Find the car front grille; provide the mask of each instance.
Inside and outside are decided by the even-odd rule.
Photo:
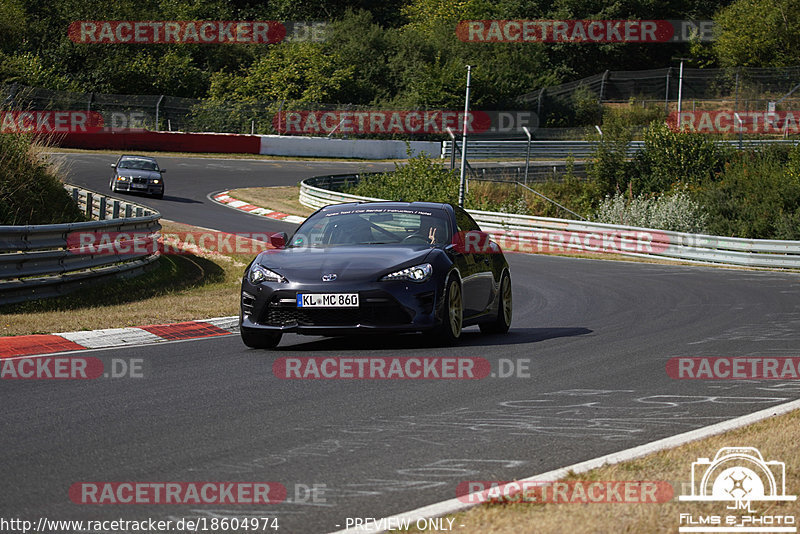
[[[148,179],[147,178],[135,177],[131,179],[132,183],[141,184],[146,184],[148,183]]]
[[[287,295],[275,295],[262,314],[261,323],[272,326],[283,326],[296,324],[300,326],[355,326],[360,324],[374,326],[402,325],[411,323],[413,319],[413,313],[401,306],[394,298],[382,293],[378,296],[367,293],[360,294],[360,308],[299,308],[294,304],[280,303],[281,299],[295,299],[295,292],[279,292],[280,293],[291,293]]]

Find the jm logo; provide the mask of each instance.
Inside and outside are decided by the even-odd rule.
[[[680,501],[733,501],[734,505],[727,509],[744,509],[750,511],[751,501],[795,501],[797,496],[785,495],[785,463],[777,461],[765,461],[759,450],[752,447],[723,447],[717,453],[713,461],[707,458],[700,458],[692,464],[692,494],[679,496]]]

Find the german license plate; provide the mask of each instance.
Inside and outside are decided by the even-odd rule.
[[[145,189],[147,188],[147,184],[136,183],[132,183],[131,186],[132,188],[139,189]]]
[[[312,307],[323,308],[350,308],[359,306],[359,299],[357,293],[337,293],[321,294],[297,293],[297,308],[301,307],[308,308]]]

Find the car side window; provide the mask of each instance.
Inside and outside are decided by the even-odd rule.
[[[458,232],[477,231],[481,231],[478,225],[466,211],[459,207],[454,207],[457,226]]]

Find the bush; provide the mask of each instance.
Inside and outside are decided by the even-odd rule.
[[[47,224],[84,221],[84,217],[65,189],[55,170],[46,160],[42,153],[43,145],[35,142],[28,136],[12,134],[1,134],[0,139],[0,225],[20,225]]]
[[[644,137],[644,148],[635,156],[632,166],[632,188],[635,193],[658,193],[667,191],[677,184],[701,184],[714,180],[723,167],[724,162],[729,156],[728,151],[717,146],[707,135],[699,134],[674,132],[663,122],[653,122],[646,131]]]
[[[789,155],[787,165],[785,155],[775,150],[736,153],[725,166],[719,181],[702,188],[699,192],[700,198],[706,206],[709,214],[709,228],[713,234],[751,238],[800,239],[800,148],[795,147]]]
[[[409,202],[422,201],[458,204],[459,177],[457,173],[445,168],[443,162],[433,159],[424,152],[417,156],[410,158],[405,165],[395,164],[395,172],[366,176],[356,185],[346,188],[344,192],[351,194],[383,199]]]
[[[593,161],[589,169],[589,176],[597,182],[602,195],[611,195],[627,190],[630,179],[630,164],[627,160],[627,152],[629,144],[633,138],[633,127],[624,111],[614,108],[605,110],[602,128],[603,135],[593,137],[598,143],[593,157]]]
[[[606,197],[599,205],[592,219],[597,222],[693,233],[706,233],[708,216],[701,204],[691,198],[687,191],[678,191],[673,193],[659,196],[650,196],[640,195],[628,200],[622,193]]]

